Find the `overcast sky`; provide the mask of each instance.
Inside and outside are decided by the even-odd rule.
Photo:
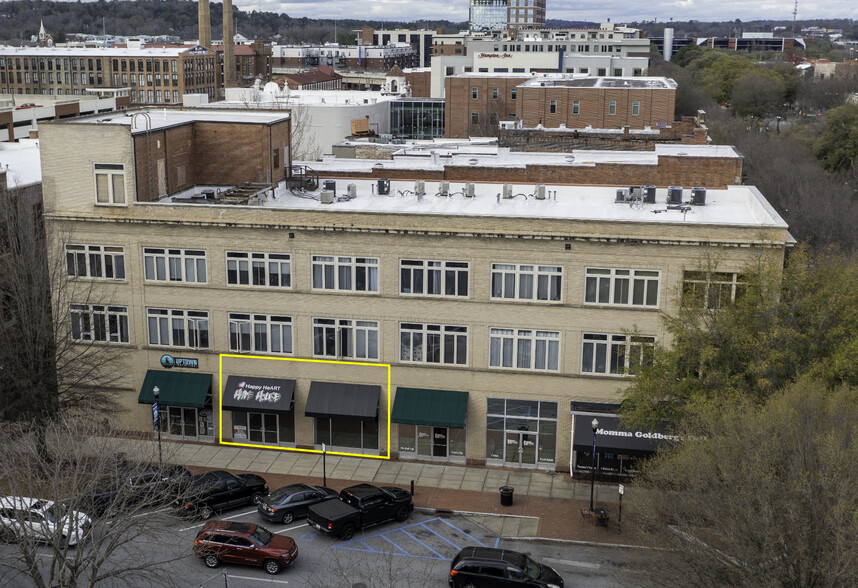
[[[617,23],[650,20],[664,21],[675,20],[725,21],[738,19],[745,21],[764,19],[791,20],[795,2],[788,0],[762,0],[754,2],[734,0],[654,0],[647,2],[620,0],[547,0],[547,18],[599,22],[610,20]],[[468,0],[292,0],[288,1],[270,0],[233,0],[234,5],[246,10],[262,10],[287,14],[292,17],[373,19],[412,21],[423,19],[438,19],[462,22],[468,18]],[[858,19],[858,0],[800,0],[798,8],[798,21],[826,18],[847,18]]]

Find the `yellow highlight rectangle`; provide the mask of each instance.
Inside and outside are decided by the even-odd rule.
[[[227,442],[223,440],[223,358],[257,359],[281,361],[334,364],[357,366],[382,367],[387,368],[387,440],[386,455],[379,456],[356,453],[326,451],[325,453],[336,455],[378,459],[390,459],[391,411],[391,364],[329,360],[241,355],[237,354],[219,354],[218,429],[219,427],[218,441],[219,445],[225,445],[256,448],[321,454],[322,450],[314,449],[292,448],[247,443]]]

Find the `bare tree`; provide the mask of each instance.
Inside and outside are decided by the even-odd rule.
[[[699,408],[676,449],[653,457],[628,493],[628,515],[622,528],[650,546],[661,548],[653,551],[652,566],[641,570],[637,584],[657,586],[816,587],[855,586],[858,582],[858,495],[853,490],[858,480],[858,469],[853,466],[858,456],[858,390],[852,388],[828,389],[825,384],[804,378],[760,405],[747,397],[711,402]]]
[[[187,546],[162,542],[164,520],[150,509],[178,497],[176,484],[169,483],[170,470],[159,467],[149,444],[138,457],[155,464],[135,466],[125,461],[121,451],[125,446],[119,431],[106,430],[87,416],[43,420],[36,424],[8,427],[0,433],[0,463],[3,469],[0,486],[7,497],[0,500],[0,534],[7,543],[0,548],[0,584],[12,586],[28,582],[40,588],[67,586],[127,585],[130,579],[155,586],[173,586],[170,563],[187,555]],[[144,470],[148,473],[145,479],[127,477]]]
[[[41,193],[30,189],[0,190],[0,294],[3,300],[0,315],[0,388],[3,416],[14,421],[40,421],[78,409],[85,403],[88,410],[116,412],[118,408],[113,387],[122,371],[120,352],[111,342],[117,342],[127,335],[127,323],[119,324],[107,310],[113,298],[110,286],[103,280],[79,277],[74,269],[76,261],[86,262],[89,253],[85,251],[75,253],[84,257],[67,257],[66,245],[74,241],[71,232],[57,232],[49,237],[45,235],[41,215]]]

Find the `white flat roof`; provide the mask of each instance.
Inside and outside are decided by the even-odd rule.
[[[288,112],[275,112],[247,110],[237,111],[214,109],[188,109],[178,110],[153,108],[127,111],[122,111],[100,114],[94,116],[63,120],[62,122],[77,124],[107,124],[122,125],[131,127],[133,120],[132,132],[140,132],[164,128],[196,121],[207,122],[251,123],[269,124],[290,118]],[[136,114],[145,114],[149,116],[133,116]]]
[[[0,142],[0,167],[6,172],[7,184],[9,188],[17,188],[40,183],[41,179],[40,149],[38,140],[30,139],[22,139],[17,142]]]
[[[730,186],[725,189],[707,189],[705,206],[684,206],[682,210],[667,208],[665,186],[657,189],[655,204],[615,203],[616,189],[629,186],[546,186],[546,200],[535,199],[536,187],[532,184],[512,184],[512,199],[502,199],[503,185],[494,183],[475,183],[475,197],[464,197],[465,183],[449,182],[451,197],[439,197],[439,181],[424,181],[425,195],[421,200],[415,196],[415,181],[394,180],[390,181],[390,195],[377,195],[377,181],[373,179],[347,179],[335,178],[337,200],[330,204],[321,204],[319,191],[293,195],[282,182],[276,189],[274,196],[261,203],[262,208],[279,208],[336,213],[376,213],[383,214],[494,217],[515,217],[525,219],[559,219],[647,223],[751,226],[786,229],[787,225],[754,186]],[[199,194],[199,187],[171,197],[161,202],[170,205]],[[348,183],[356,185],[357,197],[351,200],[345,198]],[[683,190],[683,203],[690,201],[690,186]]]

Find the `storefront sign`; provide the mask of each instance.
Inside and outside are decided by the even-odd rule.
[[[644,454],[654,452],[660,444],[681,441],[679,436],[665,433],[665,424],[658,426],[655,431],[629,430],[620,427],[619,419],[613,416],[598,415],[599,425],[595,431],[597,452],[607,455],[615,453],[624,454]],[[574,449],[581,451],[591,450],[593,443],[592,415],[574,415]]]
[[[275,412],[285,413],[291,411],[295,384],[294,380],[288,380],[239,376],[229,376],[223,392],[223,405],[225,409],[268,413]]]
[[[195,369],[199,369],[199,360],[196,358],[184,358],[174,357],[168,354],[166,354],[161,357],[160,362],[163,367],[169,369],[174,367]]]
[[[233,439],[247,439],[247,427],[244,425],[233,425]]]

